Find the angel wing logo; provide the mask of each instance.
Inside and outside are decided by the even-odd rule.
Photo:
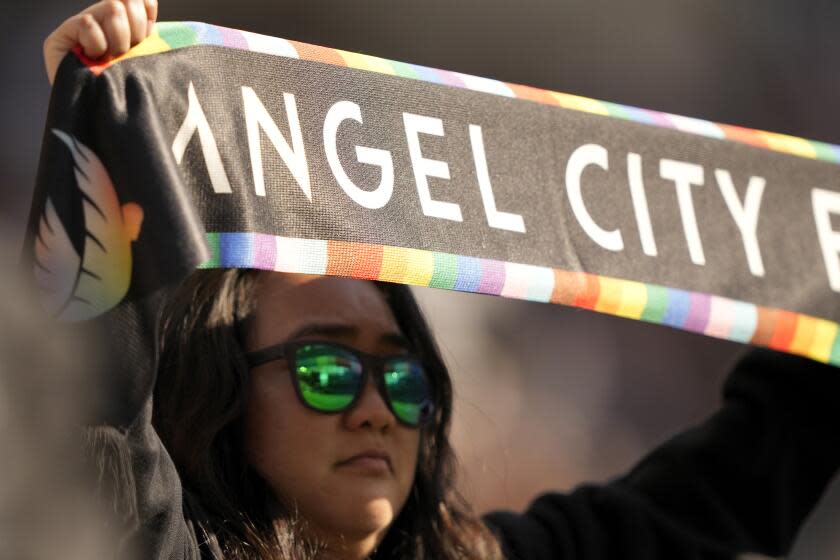
[[[143,209],[135,203],[120,204],[114,186],[106,169],[96,154],[74,137],[54,128],[53,133],[66,145],[72,156],[77,186],[82,194],[85,232],[82,256],[77,253],[49,197],[39,222],[35,245],[34,271],[36,284],[47,311],[62,321],[84,321],[102,314],[119,304],[128,292],[132,270],[131,243],[138,238],[143,219]]]

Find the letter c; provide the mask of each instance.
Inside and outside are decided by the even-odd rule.
[[[608,231],[602,228],[593,220],[584,203],[581,190],[581,177],[584,169],[590,165],[596,165],[604,170],[608,170],[608,154],[605,148],[596,144],[587,144],[577,148],[570,157],[566,167],[565,181],[571,207],[579,223],[590,238],[604,248],[613,251],[622,251],[624,247],[623,239],[619,229]]]

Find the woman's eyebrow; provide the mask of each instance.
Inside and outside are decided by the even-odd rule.
[[[306,324],[298,328],[290,335],[289,339],[292,340],[304,337],[315,335],[340,338],[349,338],[358,334],[358,328],[354,326],[340,323],[319,323]]]
[[[394,346],[404,350],[410,350],[412,346],[407,337],[400,333],[387,333],[381,337],[381,341],[386,344]]]
[[[319,323],[306,324],[300,327],[293,332],[288,339],[293,340],[310,336],[323,336],[331,338],[338,338],[351,339],[355,337],[359,334],[359,329],[357,326],[340,323]],[[388,345],[398,347],[402,349],[410,349],[411,345],[408,339],[402,334],[397,332],[383,334],[380,338],[381,342]]]

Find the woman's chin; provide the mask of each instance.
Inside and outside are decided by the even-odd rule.
[[[350,553],[347,557],[366,557],[381,541],[396,516],[395,510],[392,503],[384,497],[365,500],[351,500],[341,503],[337,503],[331,508],[327,519],[321,519],[316,531],[328,542],[328,547],[334,551],[343,550],[344,553]],[[343,557],[342,553],[335,557]]]
[[[366,542],[371,546],[375,546],[380,541],[395,518],[395,513],[393,507],[387,500],[383,499],[365,502],[358,502],[334,508],[330,513],[330,519],[322,519],[322,531],[332,535],[342,535],[342,540],[346,543],[357,542],[355,543]]]
[[[348,530],[361,533],[381,531],[389,526],[396,517],[396,513],[394,505],[391,501],[383,497],[371,497],[367,498],[360,496],[358,500],[354,500],[346,509],[347,513],[343,518]]]

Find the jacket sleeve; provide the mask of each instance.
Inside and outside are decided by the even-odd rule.
[[[85,429],[85,458],[92,462],[91,469],[97,483],[95,498],[99,501],[108,522],[108,528],[120,544],[119,557],[155,560],[198,560],[200,556],[193,525],[184,515],[182,488],[176,468],[151,424],[151,400],[132,424],[125,430],[103,424]]]
[[[722,408],[706,422],[675,437],[651,453],[627,475],[603,487],[585,486],[568,495],[546,494],[536,499],[522,515],[503,511],[486,515],[485,522],[498,533],[509,558],[522,560],[553,559],[596,560],[612,558],[643,559],[732,559],[748,553],[777,557],[787,554],[801,525],[840,466],[840,370],[802,358],[755,349],[739,362],[724,387]]]
[[[152,423],[153,407],[153,390],[156,378],[153,358],[147,350],[154,347],[154,310],[159,307],[158,297],[149,297],[140,302],[125,303],[103,320],[113,333],[105,341],[125,355],[125,360],[114,361],[110,351],[97,353],[98,357],[113,367],[104,369],[94,383],[100,390],[102,406],[94,407],[91,426],[84,428],[84,455],[95,481],[94,496],[107,518],[110,532],[120,540],[121,548],[115,557],[140,560],[199,560],[200,554],[194,525],[185,506],[184,488],[174,463]],[[139,339],[121,335],[121,330],[134,321],[149,321],[143,330],[147,336]],[[128,367],[122,362],[129,362],[134,367]]]

